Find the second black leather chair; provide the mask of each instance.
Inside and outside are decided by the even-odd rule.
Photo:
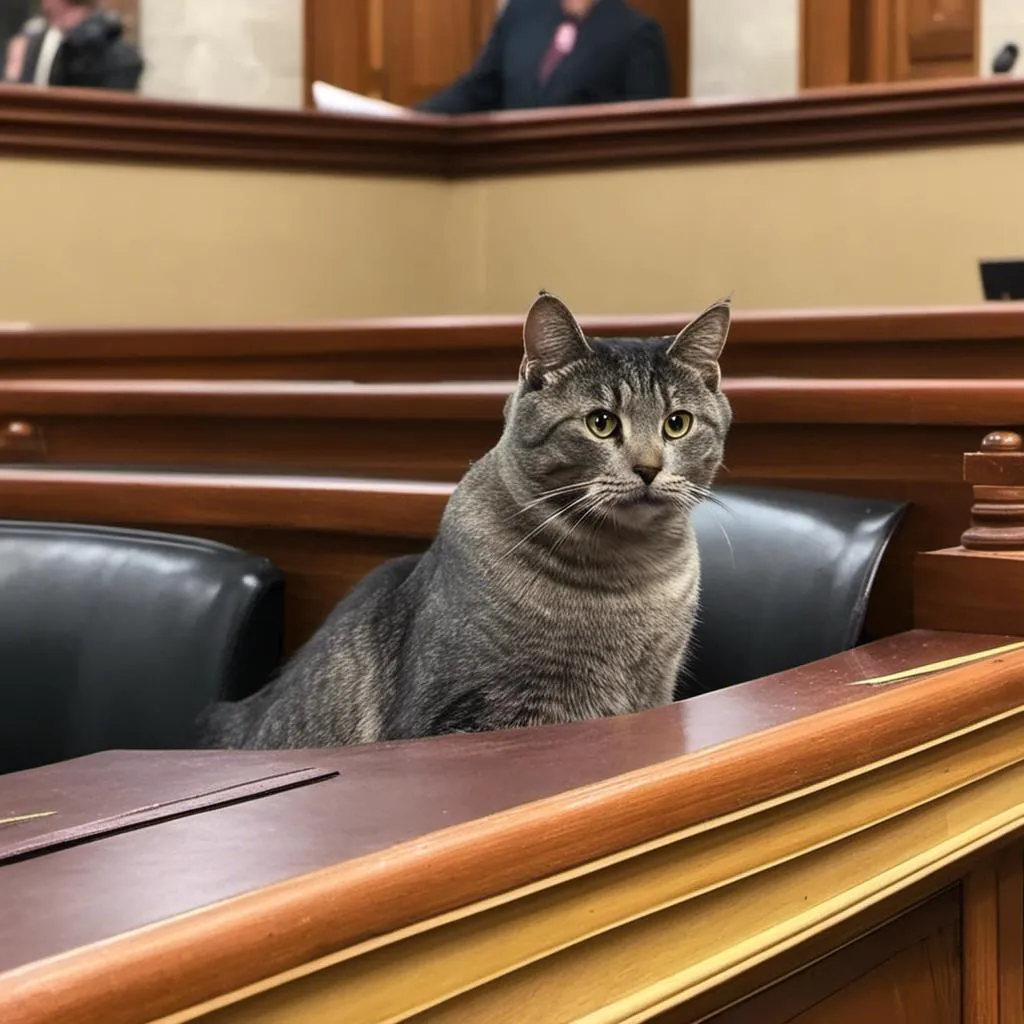
[[[906,509],[906,503],[762,487],[723,487],[714,491],[722,505],[705,502],[694,515],[702,563],[701,611],[689,662],[679,679],[678,698],[725,687],[791,668],[847,650],[860,642],[871,587],[883,554]]]

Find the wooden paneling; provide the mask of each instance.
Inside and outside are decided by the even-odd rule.
[[[967,875],[963,884],[964,917],[963,932],[964,966],[963,989],[963,1021],[989,1022],[1001,1022],[1000,1012],[999,941],[999,893],[997,864],[990,859],[983,862]]]
[[[855,0],[801,0],[800,86],[804,88],[814,88],[847,85],[856,81],[851,68],[851,13]]]
[[[963,885],[963,960],[964,964],[963,1021],[994,1022],[1001,1024],[1020,1024],[1024,1019],[1024,888],[1022,881],[1024,854],[1019,844],[1013,844],[983,860],[965,877]]]
[[[495,0],[305,0],[306,61],[305,70],[308,103],[311,82],[319,79],[366,95],[382,98],[409,107],[449,84],[472,65],[492,26],[495,14]]]
[[[871,82],[898,82],[971,77],[978,74],[980,0],[801,0],[801,85],[805,87],[839,86]]]
[[[958,546],[921,552],[915,560],[914,621],[930,628],[949,629],[1005,629],[1008,633],[1024,635],[1024,552],[992,552],[968,551]]]
[[[706,1024],[859,1024],[870,1019],[885,1024],[958,1024],[961,1020],[960,891],[956,887],[933,897],[920,906],[818,959],[757,995],[706,1019]],[[680,1024],[691,1019],[688,1014],[671,1011],[655,1019],[660,1024]]]
[[[494,0],[383,0],[383,58],[385,82],[384,97],[394,103],[411,106],[427,98],[448,85],[472,65],[493,24],[495,9]]]
[[[61,157],[164,164],[399,174],[430,178],[467,178],[528,172],[670,163],[957,144],[988,140],[1009,141],[1024,138],[1024,81],[1003,79],[878,89],[811,90],[799,96],[768,101],[694,105],[678,100],[443,119],[421,115],[377,120],[235,107],[219,107],[151,101],[135,96],[104,95],[96,91],[0,89],[0,144],[8,155]]]
[[[1015,843],[1004,848],[998,856],[997,865],[999,1007],[999,1024],[1024,1024],[1024,849]]]
[[[500,434],[502,405],[511,384],[390,386],[224,383],[24,381],[0,384],[0,422],[9,445],[0,445],[0,457],[10,464],[46,466],[106,466],[123,469],[140,468],[355,476],[457,482],[471,462],[492,446]],[[751,483],[909,501],[912,506],[880,569],[868,615],[868,634],[881,637],[910,627],[913,615],[912,565],[918,552],[954,546],[968,523],[971,495],[962,478],[962,452],[975,449],[991,425],[1013,426],[1010,417],[1021,414],[1024,385],[1015,382],[839,381],[726,379],[735,417],[720,484]],[[301,487],[291,496],[277,491],[278,512],[292,522],[304,500]],[[335,589],[317,609],[322,619],[342,591]],[[927,620],[935,628],[951,628],[947,621]],[[986,623],[973,622],[958,628],[981,629]]]
[[[899,80],[969,77],[978,74],[980,0],[894,0],[893,52],[893,80]]]
[[[304,56],[306,103],[311,103],[310,87],[313,81],[320,80],[366,95],[380,95],[382,91],[380,69],[374,69],[371,58],[370,11],[368,0],[305,0],[304,15],[305,52]]]
[[[198,327],[103,327],[0,330],[0,378],[112,378],[331,380],[373,382],[459,380],[508,380],[517,372],[522,354],[522,316],[438,317],[345,321],[306,325]],[[1024,304],[1000,303],[977,307],[909,310],[737,311],[722,361],[725,375],[830,378],[912,378],[917,379],[1024,378]],[[654,316],[580,317],[584,328],[594,336],[650,336],[675,334],[692,314],[682,311]]]

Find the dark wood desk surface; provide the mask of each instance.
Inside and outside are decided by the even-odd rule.
[[[189,758],[336,768],[336,778],[0,865],[0,1016],[47,991],[56,972],[99,969],[88,946],[115,939],[97,953],[108,970],[117,941],[146,926],[167,924],[130,948],[131,958],[167,955],[162,943],[222,932],[236,964],[232,984],[245,984],[244,945],[260,970],[278,969],[500,892],[836,774],[1024,703],[1024,650],[942,669],[883,686],[852,685],[870,678],[1008,644],[1011,638],[919,631],[886,640],[803,668],[640,715],[553,728],[326,751],[189,754]],[[116,787],[185,755],[117,752],[0,778],[0,817],[35,811],[66,781],[92,775],[98,787]],[[297,899],[309,911],[296,917]]]

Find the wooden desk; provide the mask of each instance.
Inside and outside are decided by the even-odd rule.
[[[958,1020],[1020,1022],[1024,741],[1024,648],[938,669],[934,663],[1006,645],[1012,638],[918,631],[806,667],[641,715],[561,727],[320,752],[186,756],[208,758],[208,779],[266,761],[338,769],[336,778],[0,864],[0,1018],[7,1024],[140,1024],[144,1021],[277,1022],[398,1020],[528,1022],[659,1020],[741,1022],[876,1020],[920,1024]],[[111,754],[0,779],[3,815],[45,810],[63,788],[130,789],[139,803],[182,770],[181,754]],[[928,664],[932,671],[876,687],[857,683]]]
[[[111,327],[0,329],[0,377],[334,380],[373,382],[509,379],[517,370],[522,354],[522,315],[470,317],[433,317],[336,321],[331,323],[170,328]],[[772,311],[737,310],[723,359],[723,373],[736,376],[931,378],[1024,378],[1024,303],[1000,303],[973,307]],[[585,330],[596,336],[654,336],[678,333],[694,311],[653,316],[580,316]]]

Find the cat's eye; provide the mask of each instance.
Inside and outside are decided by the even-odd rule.
[[[663,432],[665,437],[670,440],[677,440],[689,433],[693,423],[693,416],[686,411],[678,410],[666,417],[663,426]]]
[[[608,439],[616,433],[619,427],[618,417],[606,410],[599,409],[588,414],[585,419],[586,424],[591,433],[599,439]]]

